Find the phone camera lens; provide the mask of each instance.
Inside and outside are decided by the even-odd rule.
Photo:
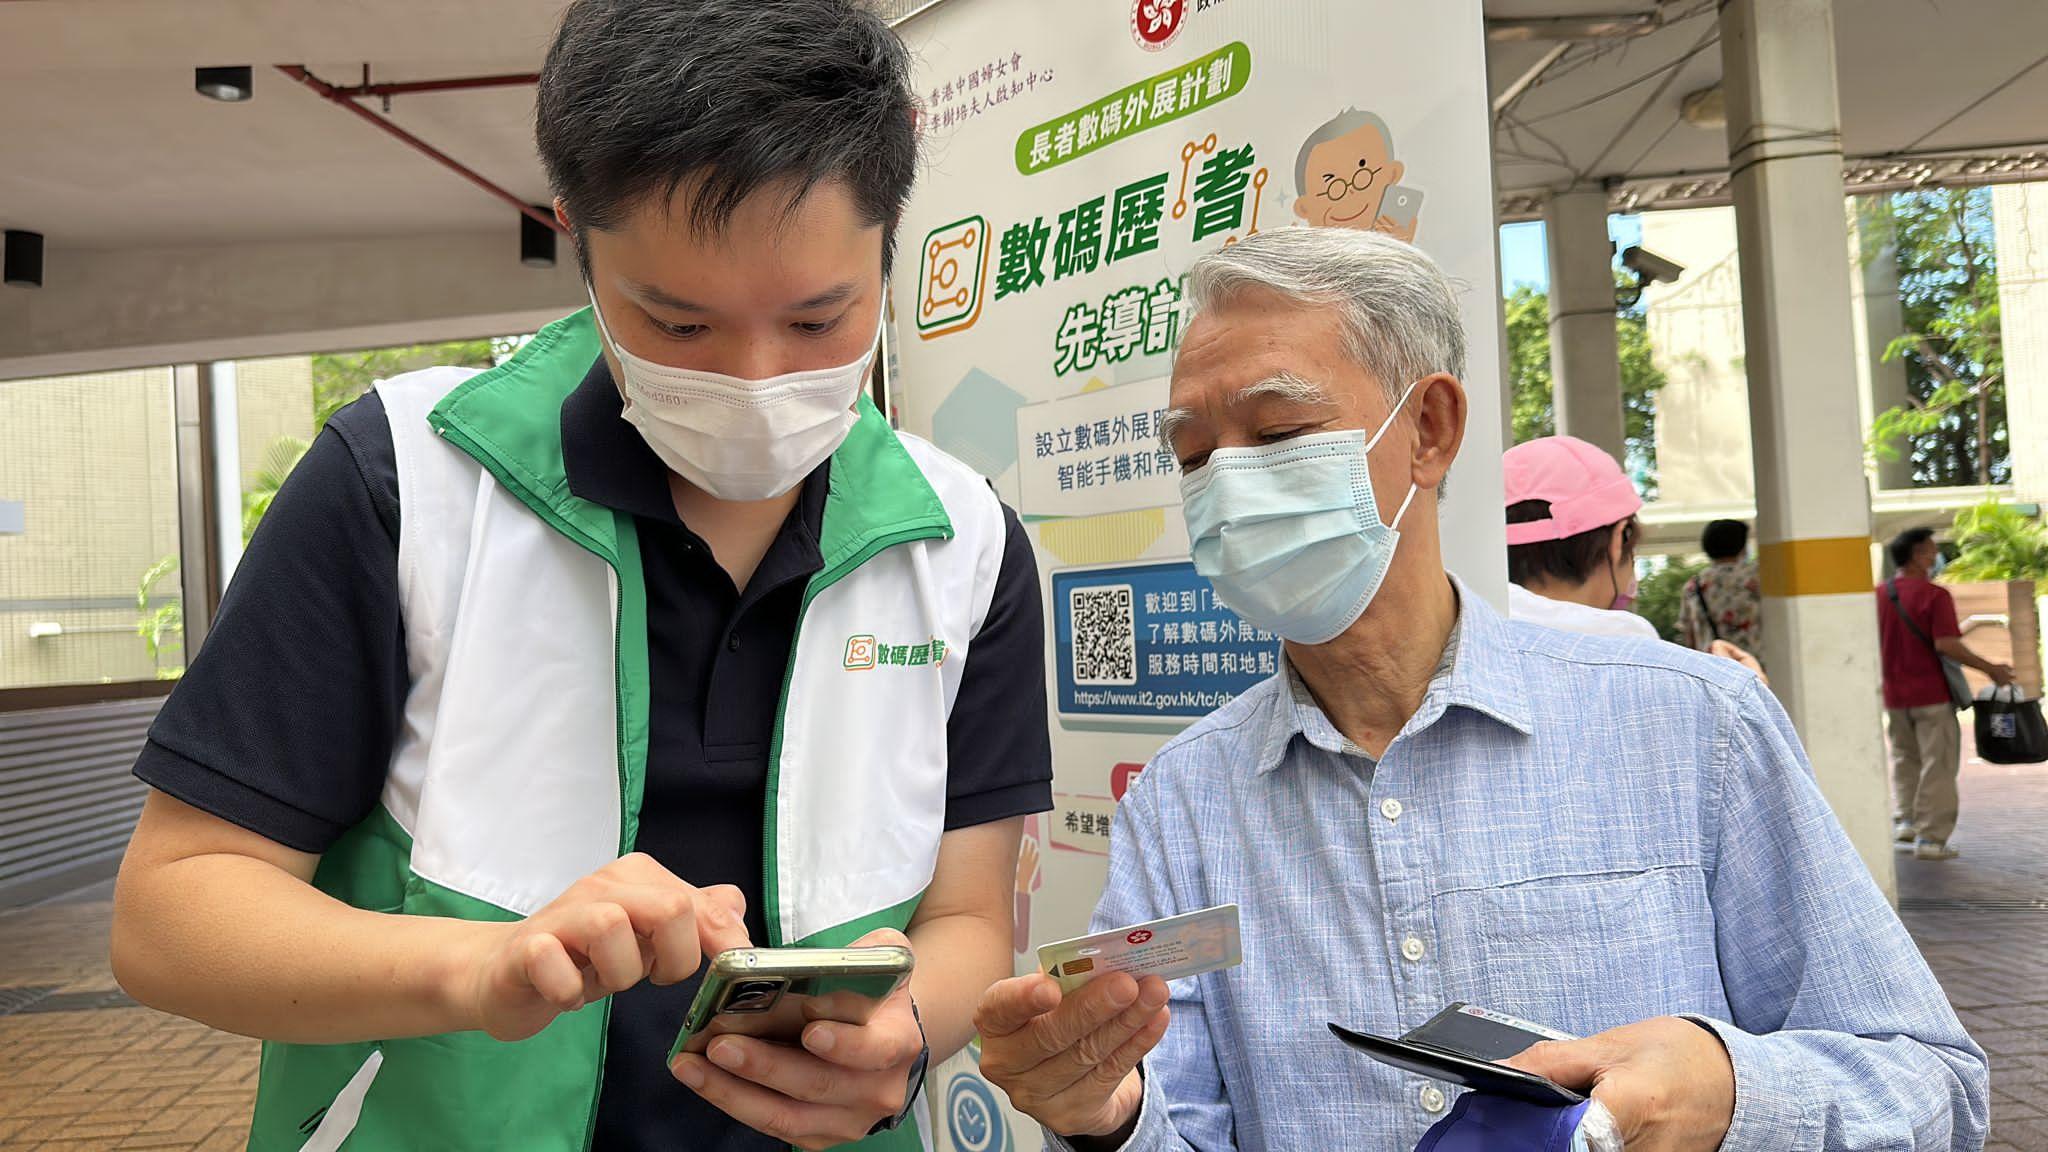
[[[765,1012],[770,1010],[779,999],[785,986],[783,980],[743,980],[734,984],[720,1009],[721,1012],[732,1014]]]

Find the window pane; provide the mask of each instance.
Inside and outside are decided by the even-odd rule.
[[[214,378],[216,485],[222,497],[217,518],[224,588],[231,580],[242,550],[269,502],[307,449],[317,430],[311,365],[312,358],[302,355],[216,365]]]
[[[176,675],[185,663],[182,624],[173,375],[169,367],[44,379],[0,381],[0,505],[18,505],[19,534],[13,508],[0,508],[0,640],[0,689],[156,679]]]

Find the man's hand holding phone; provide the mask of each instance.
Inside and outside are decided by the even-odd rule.
[[[1052,977],[1038,973],[997,983],[985,994],[975,1018],[983,1044],[980,1073],[1004,1089],[1014,1105],[1052,1131],[1068,1137],[1103,1137],[1111,1148],[1120,1144],[1139,1113],[1144,1091],[1137,1064],[1164,1038],[1170,1019],[1167,984],[1155,975],[1136,979],[1120,971],[1097,978],[1064,997]]]
[[[650,979],[659,984],[674,984],[695,974],[705,956],[748,944],[742,894],[732,885],[699,889],[685,882],[650,857],[637,853],[615,860],[574,884],[555,900],[521,922],[488,925],[473,952],[455,959],[449,991],[469,1025],[505,1042],[531,1037],[561,1015]]]
[[[712,1038],[702,1055],[679,1051],[670,1064],[677,1079],[724,1112],[758,1131],[803,1149],[824,1149],[862,1139],[880,1122],[902,1113],[911,1087],[911,1072],[925,1049],[924,1035],[913,1009],[907,983],[883,1000],[863,1025],[816,1019],[804,1026],[799,1047],[748,1036],[724,1034]],[[910,947],[904,934],[883,928],[860,939],[851,947]]]

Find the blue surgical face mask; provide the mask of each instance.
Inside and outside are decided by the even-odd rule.
[[[1312,435],[1258,448],[1217,449],[1202,466],[1181,477],[1183,507],[1195,569],[1210,581],[1221,600],[1255,626],[1300,644],[1323,644],[1341,634],[1364,613],[1380,587],[1400,539],[1397,526],[1417,491],[1412,483],[1391,524],[1382,521],[1369,473],[1369,453],[1392,425],[1416,385],[1410,383],[1381,427],[1368,439],[1362,429]]]

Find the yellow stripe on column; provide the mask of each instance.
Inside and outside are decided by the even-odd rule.
[[[1846,537],[1773,542],[1759,545],[1758,565],[1761,591],[1765,596],[1786,597],[1866,592],[1874,587],[1870,539],[1866,537]]]

